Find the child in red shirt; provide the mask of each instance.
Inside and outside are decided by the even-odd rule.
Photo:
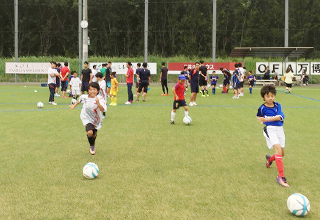
[[[185,113],[185,117],[189,116],[188,115],[188,108],[185,99],[185,79],[186,81],[185,75],[181,75],[180,74],[178,83],[174,86],[172,90],[174,95],[173,109],[171,113],[171,124],[175,124],[174,121],[177,108],[178,109],[182,106],[184,107]]]

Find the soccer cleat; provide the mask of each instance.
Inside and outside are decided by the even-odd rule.
[[[190,102],[189,105],[190,107],[194,106],[193,102]]]
[[[176,123],[173,121],[171,121],[171,124],[174,125]]]
[[[206,95],[209,96],[209,94]]]
[[[279,184],[284,187],[290,187],[288,183],[287,182],[285,177],[280,177],[278,175],[276,179]]]
[[[161,96],[165,96],[164,92],[162,95],[161,93]]]
[[[124,103],[127,105],[130,105],[132,103],[128,101]]]
[[[58,104],[54,102],[50,103],[55,106]]]
[[[194,107],[195,106],[197,106],[199,105],[195,102],[193,102]]]
[[[168,92],[167,95],[168,96],[169,96]]]
[[[50,102],[47,103],[52,104],[51,100]]]
[[[146,102],[146,100],[143,100],[143,102]]]
[[[201,95],[201,97],[205,97],[205,95]]]
[[[95,146],[90,146],[89,151],[89,152],[91,155],[95,155]]]
[[[269,166],[271,166],[273,162],[270,162],[270,158],[271,156],[267,154],[266,157],[267,162],[266,163],[266,167],[269,168],[271,167]]]

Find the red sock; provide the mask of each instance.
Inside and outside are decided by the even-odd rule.
[[[275,156],[275,159],[279,174],[280,177],[284,177],[284,168],[282,159],[282,155],[277,154],[273,155]]]
[[[270,157],[269,160],[271,162],[273,162],[275,159],[275,155],[274,155]]]

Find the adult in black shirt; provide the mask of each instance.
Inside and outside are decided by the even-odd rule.
[[[189,106],[195,106],[197,105],[195,101],[196,101],[197,93],[199,93],[199,70],[200,64],[201,63],[197,62],[195,64],[195,69],[190,70],[189,75],[190,75],[189,78],[191,90],[191,93],[190,102]]]
[[[112,74],[112,63],[109,61],[107,66],[105,74],[105,78],[107,90],[107,96],[110,96],[111,84],[111,79],[110,75]]]
[[[81,89],[83,95],[85,91],[88,92],[89,86],[90,81],[91,83],[92,78],[93,78],[91,69],[88,68],[88,63],[86,60],[84,63],[84,69],[82,70],[81,77],[82,84]]]
[[[143,64],[143,68],[140,72],[138,82],[139,80],[139,86],[137,96],[136,102],[137,101],[138,103],[140,94],[142,91],[142,89],[144,89],[143,94],[143,102],[146,102],[145,98],[146,98],[148,87],[150,79],[150,70],[147,69],[147,64],[145,61]]]
[[[167,80],[168,70],[166,66],[165,67],[165,62],[162,62],[162,66],[160,74],[160,79],[162,87],[163,92],[162,96],[165,96],[165,87],[167,92],[167,96],[169,95],[168,92]]]
[[[202,59],[200,62],[200,66],[199,71],[200,69],[199,75],[200,73],[199,78],[199,85],[201,88],[202,97],[203,96],[205,96],[205,90],[207,94],[208,97],[209,95],[207,88],[207,84],[208,76],[207,68],[204,64],[204,62]]]

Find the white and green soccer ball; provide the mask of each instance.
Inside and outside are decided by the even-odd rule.
[[[44,106],[45,105],[41,102],[38,102],[37,105],[38,108],[43,108]]]
[[[183,123],[187,125],[191,124],[192,120],[191,117],[187,116],[186,115],[183,119]]]
[[[73,98],[72,97],[71,104],[74,105],[77,101],[77,100]]]
[[[97,177],[99,173],[99,169],[97,165],[94,163],[90,162],[86,164],[83,168],[83,176],[87,178],[88,179],[93,179],[97,178]]]
[[[302,217],[306,215],[307,215],[310,210],[310,203],[308,199],[303,195],[299,193],[295,193],[291,195],[290,195],[287,201],[287,206],[291,213],[296,216],[300,216]]]

